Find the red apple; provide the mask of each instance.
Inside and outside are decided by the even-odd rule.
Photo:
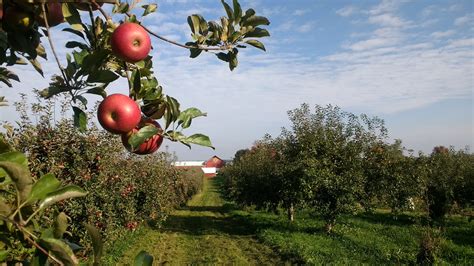
[[[99,105],[97,115],[99,122],[104,129],[112,133],[119,134],[127,133],[136,127],[139,123],[141,119],[141,112],[139,107],[137,103],[133,100],[127,96],[122,94],[113,94],[106,97]]]
[[[146,58],[150,52],[151,46],[151,41],[149,35],[143,27],[135,23],[127,22],[122,24],[113,31],[111,38],[111,44],[113,53],[118,57],[128,62],[133,63],[140,61]]]
[[[24,32],[30,29],[33,25],[33,19],[32,14],[29,13],[19,8],[15,7],[10,7],[5,10],[5,11],[2,18],[3,27],[8,31],[17,31]]]
[[[63,22],[64,22],[64,17],[62,11],[62,4],[60,3],[50,3],[46,5],[46,9],[48,24],[51,27],[53,27]],[[42,12],[41,12],[37,19],[39,26],[46,27],[43,16]]]
[[[131,131],[125,134],[122,134],[121,138],[123,144],[127,150],[136,154],[142,155],[154,153],[161,145],[163,141],[163,136],[157,134],[153,136],[148,139],[137,148],[134,151],[128,142],[129,138],[135,133],[139,131],[143,126],[153,125],[160,129],[162,128],[157,121],[148,118],[141,121],[139,125]]]
[[[75,5],[78,10],[87,11],[89,11],[89,2],[84,2],[86,3],[76,3]],[[98,9],[96,5],[92,3],[90,3],[91,6],[93,11],[97,10]],[[105,3],[96,3],[100,6],[101,6]]]

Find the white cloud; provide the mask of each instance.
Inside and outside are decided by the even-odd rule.
[[[369,10],[369,14],[374,15],[378,15],[384,13],[390,13],[394,12],[398,9],[400,5],[408,1],[404,0],[382,0],[381,3],[375,6]]]
[[[293,15],[297,16],[301,16],[306,14],[311,11],[308,9],[298,9],[294,11],[293,14]]]
[[[455,33],[455,31],[453,30],[448,30],[446,31],[437,31],[432,33],[431,36],[437,39],[442,38],[448,37],[454,35]]]
[[[408,23],[399,17],[395,16],[396,15],[385,13],[387,14],[383,14],[369,17],[369,22],[373,24],[376,24],[382,26],[397,27],[401,27],[407,25]]]
[[[471,15],[466,15],[462,17],[460,17],[455,19],[454,24],[454,25],[458,26],[462,26],[466,24],[471,23],[473,19],[473,16]]]
[[[297,31],[303,33],[309,32],[310,31],[314,28],[314,24],[316,23],[313,22],[307,22],[297,27]]]
[[[337,14],[343,17],[347,17],[353,15],[358,9],[356,7],[352,6],[346,6],[336,11],[336,15]]]

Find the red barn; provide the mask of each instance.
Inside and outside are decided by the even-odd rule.
[[[223,167],[225,163],[223,160],[216,156],[214,156],[212,157],[204,163],[204,167],[203,165],[202,169],[206,177],[212,177],[216,176],[216,175],[219,170],[219,169]]]
[[[211,157],[209,160],[205,162],[205,167],[209,167],[222,168],[224,166],[225,162],[223,160],[216,156]]]

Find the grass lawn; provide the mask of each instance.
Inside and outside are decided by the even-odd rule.
[[[205,180],[202,192],[189,201],[186,207],[174,211],[160,228],[142,227],[143,232],[139,238],[129,242],[129,247],[116,262],[121,265],[130,265],[135,255],[144,250],[154,256],[154,265],[168,264],[177,265],[202,264],[220,265],[224,264],[241,265],[280,265],[284,263],[278,254],[269,247],[256,240],[255,227],[248,227],[247,223],[243,223],[229,216],[229,209],[221,197],[214,181]]]
[[[345,216],[341,218],[336,226],[332,235],[328,235],[322,230],[324,222],[305,213],[298,215],[294,223],[290,224],[285,217],[263,212],[256,212],[234,211],[233,216],[242,222],[257,227],[258,237],[261,241],[277,250],[281,255],[294,262],[316,264],[326,263],[359,264],[414,264],[419,248],[419,240],[423,229],[417,225],[415,217],[406,214],[400,216],[396,219],[389,213],[379,212],[354,216]],[[457,217],[452,217],[448,219],[447,227],[438,257],[441,263],[473,265],[474,261],[474,222],[468,223],[467,218]]]

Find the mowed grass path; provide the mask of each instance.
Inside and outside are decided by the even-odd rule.
[[[247,224],[234,219],[227,211],[225,203],[220,196],[215,179],[205,181],[203,191],[190,200],[185,208],[174,211],[165,223],[160,229],[147,228],[143,237],[139,239],[135,245],[124,254],[122,261],[133,261],[133,257],[143,249],[153,255],[155,265],[162,264],[182,265],[187,264],[234,264],[257,265],[267,265],[284,264],[280,257],[269,247],[258,242],[255,238],[255,229]]]

